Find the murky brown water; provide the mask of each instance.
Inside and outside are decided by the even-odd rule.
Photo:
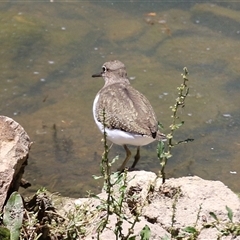
[[[176,134],[176,139],[195,138],[194,142],[176,147],[167,167],[168,177],[177,177],[189,175],[197,175],[203,178],[222,181],[235,191],[240,191],[239,181],[240,167],[240,113],[239,109],[240,93],[240,3],[198,4],[184,2],[176,4],[134,2],[136,3],[88,2],[84,1],[79,3],[1,3],[0,8],[0,64],[1,78],[0,101],[0,114],[12,117],[24,127],[33,142],[28,165],[24,175],[33,185],[27,192],[34,191],[43,185],[51,191],[58,191],[64,195],[79,197],[85,195],[87,190],[99,191],[101,184],[92,179],[92,175],[99,175],[99,165],[103,149],[100,135],[92,117],[92,102],[97,92],[103,85],[103,79],[92,79],[91,75],[99,71],[103,63],[109,60],[118,59],[125,63],[129,76],[133,78],[132,85],[148,97],[167,133],[171,120],[169,106],[173,105],[177,94],[176,88],[181,81],[182,67],[187,66],[190,73],[190,93],[181,117],[186,123]],[[156,155],[156,143],[142,148],[142,156],[138,168],[158,172],[159,164]],[[110,157],[119,154],[120,161],[125,157],[121,146],[113,146]]]

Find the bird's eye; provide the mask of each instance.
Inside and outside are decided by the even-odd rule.
[[[107,68],[104,66],[103,65],[102,70],[104,73],[107,72]]]

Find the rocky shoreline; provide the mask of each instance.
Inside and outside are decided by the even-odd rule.
[[[233,214],[233,222],[240,222],[240,202],[238,196],[220,181],[211,181],[202,179],[196,176],[169,179],[162,185],[162,179],[158,178],[155,173],[143,171],[134,171],[127,174],[128,181],[127,186],[126,195],[132,195],[136,193],[134,205],[142,206],[140,220],[136,225],[134,229],[134,235],[138,236],[145,225],[149,227],[151,231],[151,240],[167,238],[165,239],[171,239],[171,235],[168,230],[172,227],[180,234],[184,234],[183,229],[187,227],[193,227],[199,230],[199,234],[196,239],[202,240],[211,239],[217,239],[221,232],[215,227],[213,227],[216,222],[210,213],[214,213],[223,224],[230,222],[226,206],[232,210]],[[62,214],[66,213],[76,205],[83,205],[87,203],[91,206],[90,212],[94,210],[100,204],[100,200],[92,198],[82,198],[84,199],[68,200],[61,209]],[[111,215],[108,228],[100,235],[101,239],[116,239],[113,230],[116,225],[116,216]],[[131,212],[131,203],[125,203],[123,211],[129,219],[134,219],[134,215]],[[87,229],[88,235],[85,239],[97,239],[97,234],[93,225]],[[104,191],[97,196],[105,201],[108,194]],[[126,220],[123,224],[126,233],[130,225]],[[154,191],[149,194],[149,186],[154,184]],[[116,186],[114,193],[115,196],[119,194],[119,190]],[[229,236],[223,236],[219,239],[233,239]],[[175,210],[175,215],[173,220],[173,213]],[[140,237],[135,238],[140,240]]]

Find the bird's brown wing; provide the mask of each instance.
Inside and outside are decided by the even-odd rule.
[[[128,84],[122,83],[117,83],[108,86],[99,91],[100,95],[96,110],[97,112],[97,120],[103,123],[104,119],[103,112],[105,113],[105,126],[110,129],[118,129],[129,132],[134,133],[151,136],[155,139],[158,131],[158,126],[155,114],[151,105],[147,98],[142,94]]]

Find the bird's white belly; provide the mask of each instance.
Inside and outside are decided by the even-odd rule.
[[[122,145],[127,144],[137,146],[142,146],[147,145],[156,140],[154,138],[142,135],[130,133],[120,130],[114,129],[110,129],[106,128],[105,130],[107,135],[107,139],[111,141],[113,143],[118,145]],[[102,123],[98,121],[95,115],[95,111],[97,102],[99,97],[99,95],[98,94],[95,98],[93,105],[93,115],[95,122],[102,133],[104,132],[104,128]]]
[[[105,130],[107,134],[107,139],[116,144],[121,145],[127,144],[137,146],[143,146],[148,144],[154,141],[155,139],[149,137],[136,134],[129,133],[119,130],[113,129],[105,129]]]

